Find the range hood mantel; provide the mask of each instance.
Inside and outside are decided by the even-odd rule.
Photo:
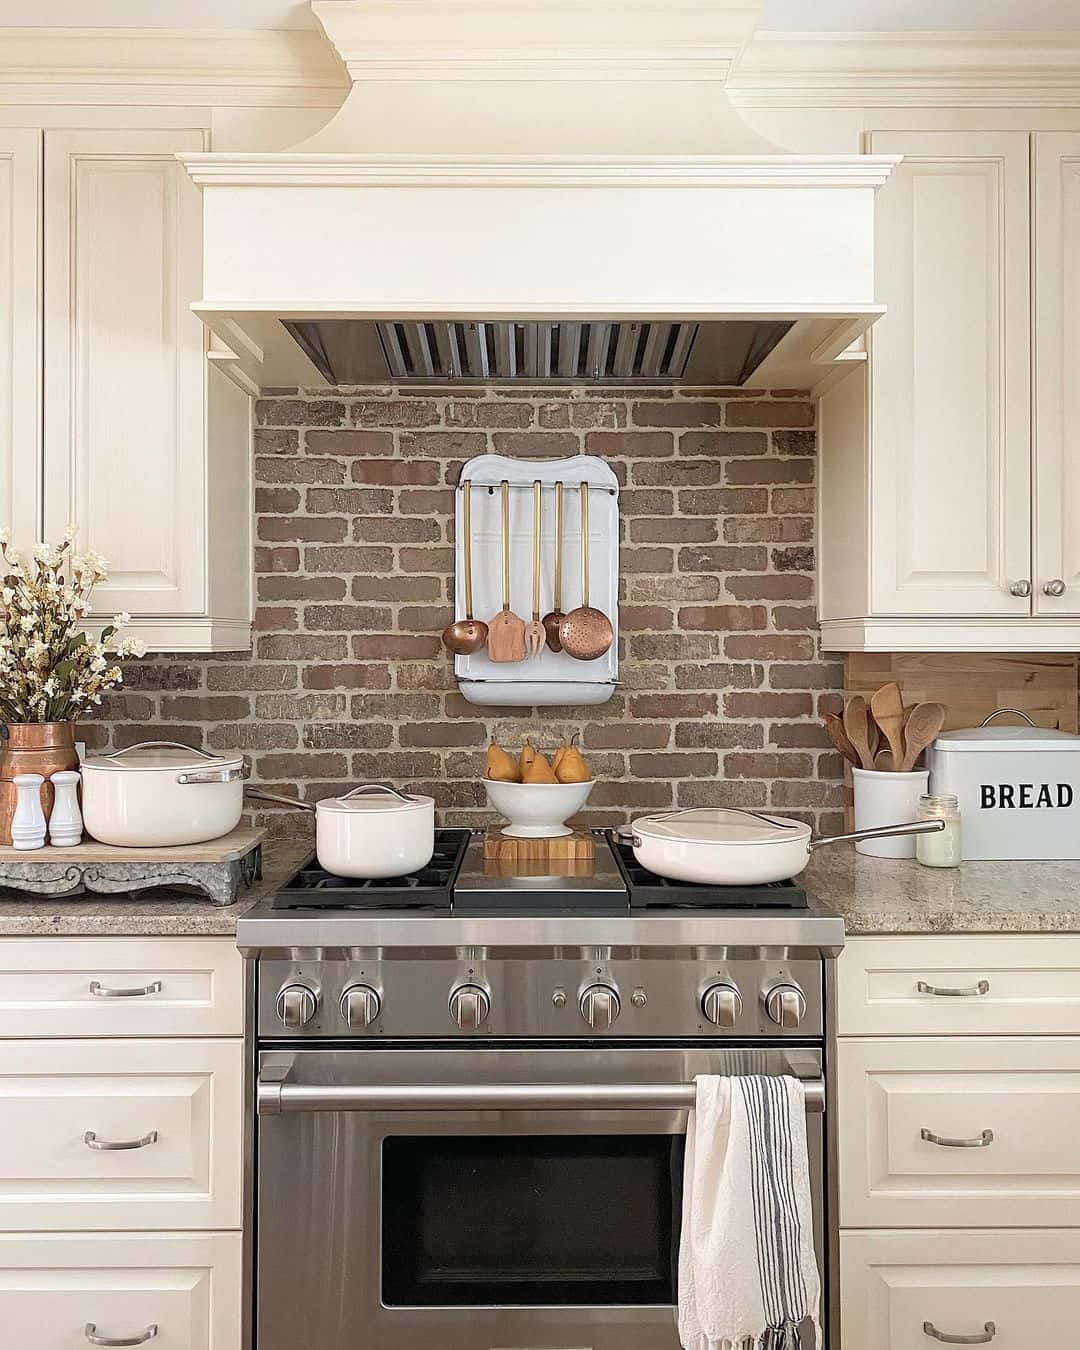
[[[427,362],[425,342],[471,345],[479,378],[555,379],[536,355],[538,341],[577,379],[614,379],[614,348],[603,372],[572,358],[572,344],[617,329],[635,378],[656,367],[656,346],[694,333],[689,359],[662,367],[659,380],[811,388],[831,382],[861,357],[850,347],[881,312],[873,293],[873,196],[898,161],[892,156],[787,156],[761,140],[728,105],[722,84],[751,33],[760,0],[721,4],[708,0],[320,0],[312,6],[355,82],[340,111],[317,136],[294,151],[277,154],[204,154],[180,156],[204,199],[204,285],[197,311],[214,334],[210,356],[249,393],[271,385],[380,382],[413,377],[440,384],[469,377],[453,359]],[[485,367],[479,341],[501,346],[505,375]],[[396,368],[391,358],[397,338],[407,342]]]

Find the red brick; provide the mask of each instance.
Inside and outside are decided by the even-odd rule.
[[[733,692],[724,697],[724,713],[730,717],[765,718],[781,718],[790,719],[812,715],[813,709],[813,700],[808,694],[796,693],[756,692]]]
[[[751,600],[807,600],[813,595],[814,582],[812,577],[797,575],[744,575],[725,578],[725,589],[732,595],[740,599]]]
[[[497,403],[492,400],[476,401],[464,401],[456,394],[447,405],[445,419],[447,426],[523,429],[532,425],[534,415],[532,406],[527,403]]]
[[[400,452],[406,459],[467,459],[485,452],[487,448],[487,438],[482,432],[452,431],[433,431],[402,433],[400,440]]]
[[[301,498],[299,493],[296,489],[280,487],[274,488],[261,487],[256,490],[255,497],[255,510],[260,513],[267,512],[294,512],[299,509]]]
[[[343,425],[346,414],[345,403],[334,400],[257,399],[254,406],[255,422],[257,426],[291,427],[338,426]]]
[[[771,437],[774,450],[778,455],[814,455],[816,451],[816,435],[814,431],[804,430],[778,430],[773,432]]]
[[[309,548],[305,550],[305,566],[308,571],[333,573],[370,572],[390,571],[393,566],[394,558],[393,550],[386,547],[342,546]]]
[[[790,753],[786,754],[767,752],[740,752],[727,753],[724,760],[724,773],[729,778],[805,778],[813,771],[813,761],[809,755]]]
[[[679,492],[679,510],[685,515],[724,516],[734,514],[763,514],[769,510],[768,492],[764,488],[748,489],[723,488],[683,491]]]
[[[771,550],[771,558],[774,569],[779,572],[813,572],[816,566],[815,551],[812,547],[792,547]]]
[[[351,596],[357,600],[374,600],[386,603],[398,601],[431,601],[439,598],[441,590],[441,580],[435,576],[383,577],[361,575],[353,578],[351,586]]]
[[[419,398],[386,400],[360,399],[351,404],[351,422],[358,427],[391,428],[415,428],[437,426],[440,420],[439,405],[434,401]],[[402,449],[404,454],[404,438],[402,436]]]
[[[718,759],[716,753],[699,752],[695,753],[638,753],[629,755],[630,772],[636,778],[687,778],[715,776],[718,771]]]
[[[764,660],[809,660],[814,656],[815,644],[813,637],[769,634],[734,634],[725,638],[724,643],[725,654],[736,659]]]
[[[791,459],[786,460],[766,458],[759,460],[729,460],[726,465],[726,475],[728,483],[744,485],[801,483],[812,483],[814,476],[814,461]]]
[[[569,432],[539,431],[511,432],[494,432],[491,442],[496,453],[516,457],[570,456],[580,452],[580,441],[577,434]]]
[[[666,518],[657,519],[635,518],[630,521],[630,540],[635,543],[708,543],[716,541],[718,534],[718,522],[706,519]]]
[[[759,749],[764,743],[764,728],[759,724],[736,723],[703,720],[676,724],[675,743],[680,748],[704,748],[722,750],[737,748]]]
[[[399,510],[406,515],[452,515],[454,511],[454,501],[455,493],[451,489],[433,490],[403,490],[398,495]]]
[[[773,626],[781,631],[800,630],[816,630],[818,626],[815,609],[810,606],[775,606],[771,615]]]
[[[353,537],[362,542],[402,542],[417,543],[434,542],[441,539],[441,529],[437,520],[397,517],[362,517],[353,522]]]
[[[308,489],[306,496],[306,507],[312,513],[336,513],[344,515],[388,513],[393,509],[393,495],[390,489],[336,487],[332,488],[314,487]]]
[[[670,462],[636,461],[632,466],[631,474],[634,486],[671,486],[676,488],[707,487],[724,482],[724,462],[705,459]]]
[[[777,487],[772,490],[771,503],[773,512],[779,515],[788,514],[812,516],[815,510],[815,494],[813,488],[803,487]]]
[[[333,660],[347,655],[347,640],[344,636],[334,635],[269,634],[257,638],[256,653],[260,659],[305,661],[314,660]]]
[[[678,557],[680,570],[689,572],[746,571],[763,571],[767,561],[765,551],[760,547],[719,545],[680,549]]]
[[[763,676],[762,667],[728,662],[680,664],[675,669],[675,683],[678,690],[724,690],[753,688],[761,683]]]
[[[606,432],[594,431],[585,436],[585,453],[611,458],[623,456],[635,459],[648,458],[670,458],[676,453],[673,434],[661,432]]]
[[[319,750],[334,749],[385,748],[391,745],[393,738],[393,729],[389,724],[380,722],[352,722],[317,722],[306,725],[303,729],[303,744],[306,749]]]
[[[404,724],[398,733],[401,746],[431,747],[478,746],[486,744],[488,738],[485,725],[480,722],[466,722],[462,721],[444,722]]]
[[[677,802],[680,808],[708,806],[724,806],[751,809],[758,809],[767,806],[767,788],[765,783],[746,781],[728,781],[720,780],[702,782],[694,780],[683,782],[678,785]]]
[[[671,573],[674,563],[674,554],[672,549],[653,547],[631,547],[620,550],[620,566],[623,573]]]
[[[671,515],[674,509],[674,494],[671,490],[643,489],[621,492],[619,500],[619,511],[622,516],[645,515]]]
[[[353,656],[359,660],[411,661],[416,660],[429,661],[439,657],[441,650],[441,643],[438,637],[433,635],[411,635],[397,632],[354,636],[351,644]]]
[[[391,459],[357,460],[352,461],[351,476],[354,481],[360,483],[387,485],[432,486],[439,482],[440,470],[438,463],[430,461],[403,461]]]
[[[814,426],[814,405],[808,402],[761,402],[742,401],[728,405],[726,422],[732,427],[764,427],[806,428]]]
[[[690,401],[650,402],[639,401],[632,404],[632,420],[637,427],[695,427],[718,426],[723,422],[723,405],[718,402],[694,402]]]
[[[737,631],[763,629],[767,626],[767,612],[763,606],[718,605],[702,607],[685,607],[679,610],[679,625],[681,629],[693,631]]]
[[[309,430],[305,436],[305,449],[308,454],[348,456],[391,456],[394,452],[394,442],[392,433],[384,431],[362,431],[341,429],[332,431]]]
[[[447,574],[452,572],[455,564],[454,549],[434,547],[432,548],[401,548],[398,553],[399,566],[403,572],[425,573],[432,572]]]
[[[341,542],[346,536],[348,526],[344,519],[332,517],[293,516],[279,517],[262,516],[257,519],[257,538],[266,541]]]
[[[252,448],[256,455],[285,455],[298,453],[299,445],[299,434],[297,430],[254,428],[252,432]]]
[[[345,478],[345,466],[338,461],[318,459],[301,459],[267,460],[259,457],[255,464],[256,480],[262,483],[335,484],[343,483]]]
[[[670,730],[667,726],[645,723],[597,723],[588,725],[585,729],[583,739],[585,750],[626,749],[666,749],[670,739]]]
[[[716,695],[708,693],[684,694],[647,694],[631,696],[630,711],[632,717],[665,719],[703,717],[717,713],[718,701]]]
[[[823,661],[810,661],[797,663],[776,662],[770,667],[769,682],[774,689],[793,689],[832,690],[843,684],[844,668],[842,663],[831,664]]]
[[[295,572],[299,570],[300,556],[298,548],[262,548],[256,547],[254,551],[254,570],[256,574]]]
[[[312,665],[303,670],[301,676],[303,687],[310,689],[351,689],[362,688],[385,689],[390,687],[390,674],[384,664],[367,665],[361,664],[336,664],[332,665]]]
[[[685,432],[679,438],[679,453],[681,457],[696,456],[706,456],[714,458],[736,455],[765,454],[768,449],[768,440],[765,433],[753,431],[719,431],[715,432]]]
[[[360,630],[374,631],[387,628],[392,622],[392,612],[386,607],[341,604],[308,606],[304,612],[305,626],[312,631],[353,632]]]
[[[345,755],[325,752],[313,753],[295,752],[263,755],[259,756],[257,764],[259,777],[264,781],[320,778],[328,776],[345,777],[348,772],[348,761]]]
[[[281,690],[294,688],[297,680],[297,669],[293,663],[271,664],[260,661],[251,661],[236,665],[210,665],[207,670],[207,687],[212,691],[236,690],[240,691]]]
[[[622,605],[619,610],[619,626],[622,631],[658,630],[670,630],[675,622],[672,609],[659,606],[644,606]]]

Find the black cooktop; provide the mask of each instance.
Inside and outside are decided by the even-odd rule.
[[[808,901],[806,890],[792,880],[744,886],[715,886],[663,878],[645,868],[637,861],[631,843],[610,831],[605,831],[628,889],[631,909],[702,910],[748,909],[775,910],[807,909]]]
[[[451,908],[452,889],[471,836],[468,829],[439,828],[435,832],[435,849],[429,864],[415,873],[396,878],[369,880],[340,877],[325,870],[312,857],[274,897],[273,907],[277,909],[358,909],[431,911],[448,913]]]

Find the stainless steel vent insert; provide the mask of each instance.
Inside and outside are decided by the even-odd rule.
[[[576,322],[388,321],[376,325],[390,374],[396,380],[568,380],[641,379],[678,380],[683,377],[698,327],[694,322],[590,321]]]

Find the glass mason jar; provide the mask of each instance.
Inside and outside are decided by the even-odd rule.
[[[916,835],[916,856],[919,863],[933,867],[956,867],[960,865],[962,856],[961,817],[957,795],[926,793],[919,798],[917,816],[918,820],[943,819],[946,823],[943,831]]]

